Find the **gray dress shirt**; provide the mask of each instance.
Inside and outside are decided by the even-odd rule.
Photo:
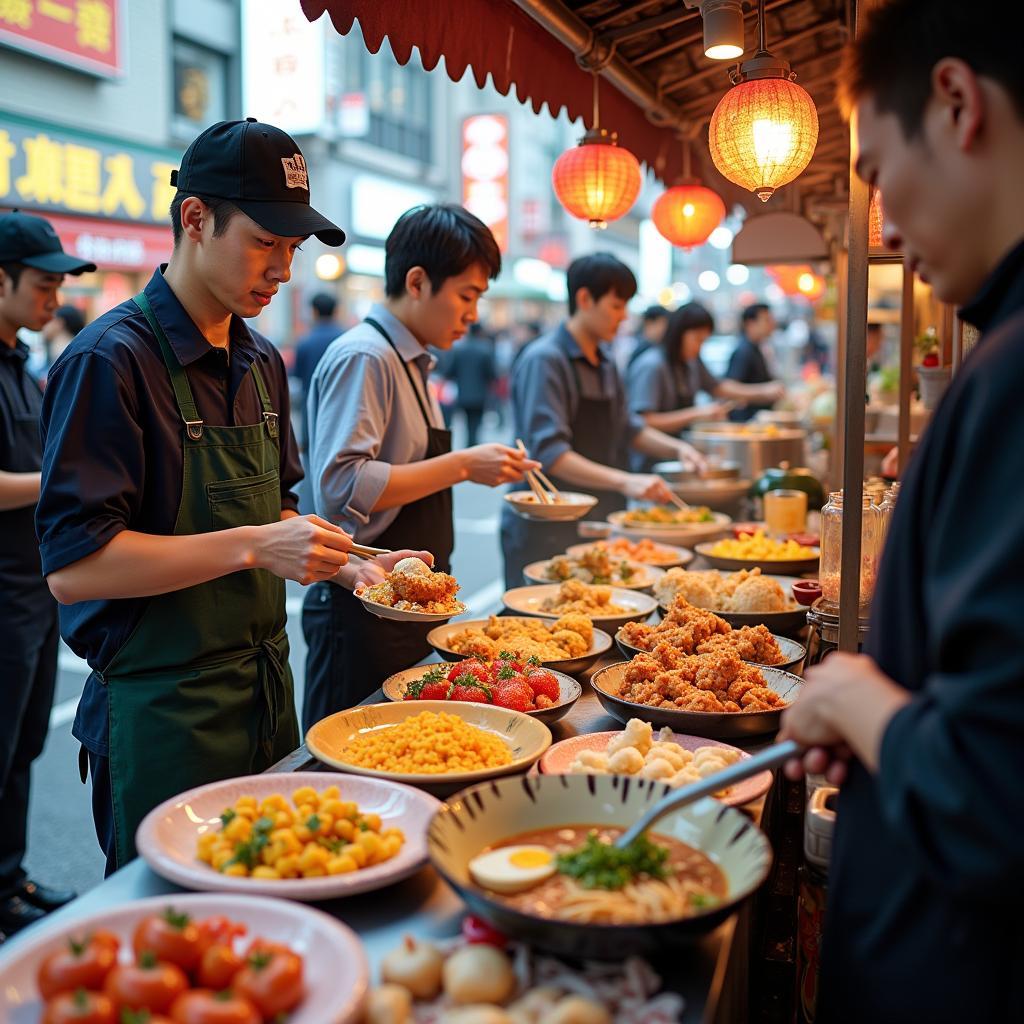
[[[337,524],[365,544],[373,541],[397,518],[400,507],[372,512],[388,482],[392,465],[404,465],[424,459],[427,447],[427,428],[402,363],[406,364],[435,427],[444,428],[441,412],[426,383],[435,360],[409,330],[383,306],[375,305],[368,314],[386,330],[398,351],[398,356],[374,327],[363,321],[332,342],[316,368],[307,402],[310,474],[317,514]]]

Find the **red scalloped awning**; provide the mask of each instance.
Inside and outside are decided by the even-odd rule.
[[[505,96],[515,87],[517,97],[539,113],[545,103],[555,116],[565,107],[571,119],[584,118],[589,126],[592,113],[593,84],[591,75],[579,67],[569,49],[509,0],[300,0],[307,20],[316,21],[326,10],[339,34],[349,34],[358,19],[366,47],[376,54],[387,36],[398,63],[407,64],[415,46],[425,69],[433,70],[443,56],[448,76],[457,82],[470,67],[477,85],[483,88],[489,74],[496,89]],[[680,171],[680,146],[674,130],[653,125],[641,109],[606,80],[600,81],[601,126],[619,133],[619,141],[662,178],[674,178]]]

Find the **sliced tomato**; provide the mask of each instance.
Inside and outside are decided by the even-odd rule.
[[[112,999],[103,993],[91,992],[80,988],[72,992],[63,992],[48,1000],[40,1024],[117,1024],[116,1008]]]
[[[262,1017],[252,1002],[243,996],[229,991],[215,992],[208,989],[196,989],[178,996],[171,1009],[171,1017],[175,1024],[262,1024]]]
[[[97,991],[102,989],[105,979],[116,964],[119,944],[117,938],[108,932],[69,938],[63,946],[48,956],[40,966],[37,977],[38,989],[45,1000],[61,992],[72,992],[78,989]]]

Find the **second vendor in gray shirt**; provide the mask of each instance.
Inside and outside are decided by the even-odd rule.
[[[415,208],[401,217],[386,241],[385,302],[372,308],[367,318],[331,344],[315,372],[308,401],[310,474],[316,510],[321,516],[344,527],[360,542],[382,547],[423,549],[434,553],[436,567],[447,571],[454,543],[451,487],[465,479],[492,486],[522,480],[525,469],[537,466],[511,447],[490,443],[452,452],[451,437],[426,383],[434,361],[427,347],[447,351],[477,318],[477,301],[500,270],[500,252],[487,226],[459,206],[443,205]],[[426,625],[377,619],[346,589],[329,583],[309,588],[303,607],[303,629],[308,648],[303,722],[306,729],[323,717],[361,702],[392,673],[410,667],[429,653]]]

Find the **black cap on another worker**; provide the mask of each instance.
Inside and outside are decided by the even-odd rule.
[[[242,121],[226,121],[215,124],[203,131],[188,148],[177,171],[172,171],[170,182],[179,192],[228,200],[263,228],[275,235],[288,237],[313,235],[329,246],[339,246],[345,241],[345,232],[311,207],[307,168],[303,155],[294,140],[279,128],[248,118]]]
[[[0,263],[17,263],[50,273],[79,275],[84,272],[91,272],[97,269],[96,265],[65,253],[57,232],[47,220],[15,210],[0,216]]]

